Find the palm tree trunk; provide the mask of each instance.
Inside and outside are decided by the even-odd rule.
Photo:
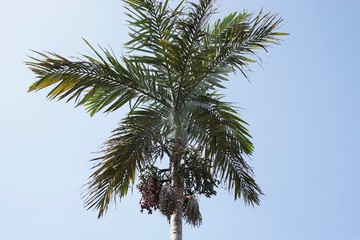
[[[176,207],[174,212],[170,217],[170,240],[182,240],[182,215],[183,197],[182,186],[181,181],[182,183],[181,177],[177,174],[180,166],[181,156],[181,154],[179,154],[179,150],[180,152],[182,147],[181,141],[175,141],[174,151],[173,154],[170,159],[171,163],[171,177],[172,175],[171,185],[175,191],[176,193],[177,202],[176,203]]]
[[[182,200],[179,199],[177,203],[175,212],[170,216],[170,240],[182,240]]]

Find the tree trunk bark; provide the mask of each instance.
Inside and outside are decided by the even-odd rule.
[[[180,119],[181,114],[176,111],[174,108],[172,112],[172,116],[173,126],[177,129],[175,129],[173,138],[174,144],[172,150],[172,155],[170,156],[171,176],[171,186],[175,191],[177,200],[175,210],[170,217],[170,240],[182,240],[182,216],[183,198],[182,177],[178,173],[180,167],[183,151],[187,143],[187,136],[186,138],[183,136],[184,128],[183,124]]]
[[[180,199],[178,199],[175,212],[170,216],[170,240],[182,240],[182,200]]]
[[[178,174],[179,166],[180,168],[181,157],[181,153],[179,153],[183,150],[182,141],[178,139],[175,142],[174,150],[173,154],[170,159],[171,163],[171,177],[172,175],[171,186],[172,186],[176,193],[177,202],[176,203],[176,207],[174,212],[170,217],[170,240],[182,240],[182,211],[183,201],[182,182],[181,178]]]

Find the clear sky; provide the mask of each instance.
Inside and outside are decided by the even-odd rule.
[[[241,201],[234,202],[232,196],[221,190],[216,198],[200,200],[204,224],[200,228],[184,227],[184,239],[275,240],[360,240],[360,162],[360,122],[359,43],[359,1],[309,0],[298,1],[288,0],[234,0],[219,2],[222,10],[218,17],[239,10],[278,12],[284,19],[282,30],[291,33],[280,46],[274,47],[264,58],[263,68],[254,65],[249,82],[239,75],[231,77],[227,93],[229,100],[237,102],[243,118],[249,123],[255,146],[255,153],[250,164],[254,167],[257,180],[265,193],[260,208],[245,207]],[[1,92],[0,97],[0,171],[0,240],[69,240],[168,239],[168,222],[157,212],[150,216],[139,212],[139,197],[136,191],[98,220],[95,212],[86,211],[82,206],[81,191],[91,172],[91,159],[126,111],[121,111],[107,115],[99,114],[91,119],[82,107],[74,109],[74,103],[50,102],[45,99],[45,92],[26,94],[28,86],[36,79],[24,64],[31,49],[56,52],[65,56],[73,56],[79,53],[86,53],[87,49],[82,36],[94,44],[109,45],[118,53],[122,53],[122,45],[127,38],[127,28],[121,0],[67,0],[57,1],[49,0],[17,0],[2,2],[0,10],[0,24],[1,28],[0,47]]]

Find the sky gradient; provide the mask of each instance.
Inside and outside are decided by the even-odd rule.
[[[202,198],[200,207],[203,217],[203,224],[200,228],[184,227],[183,239],[279,240],[360,240],[360,173],[360,127],[358,60],[360,49],[357,42],[359,38],[358,11],[360,4],[355,0],[341,1],[288,1],[233,0],[220,2],[218,17],[246,9],[250,12],[258,12],[262,7],[265,12],[279,13],[284,19],[282,30],[290,33],[279,46],[273,47],[268,54],[263,54],[263,66],[253,65],[249,82],[239,74],[231,76],[225,92],[229,101],[236,102],[242,109],[239,114],[249,123],[255,149],[250,165],[254,167],[257,181],[265,194],[259,207],[245,207],[242,201],[233,202],[233,197],[226,192],[219,190],[218,196],[211,199]],[[101,113],[91,117],[80,107],[75,109],[73,103],[46,101],[46,90],[36,93],[26,93],[29,86],[36,79],[24,63],[31,54],[30,49],[55,52],[65,56],[75,56],[88,51],[82,36],[94,45],[109,46],[118,54],[124,53],[122,44],[128,39],[124,11],[120,0],[97,1],[93,0],[36,0],[30,1],[19,0],[5,2],[0,10],[0,18],[2,33],[0,40],[0,63],[2,92],[0,96],[0,148],[1,152],[0,197],[0,240],[69,240],[168,239],[168,222],[157,212],[150,216],[139,212],[139,196],[136,190],[115,207],[111,208],[105,217],[98,220],[96,212],[86,211],[82,205],[81,193],[91,171],[92,164],[87,160],[91,160],[125,113],[127,109],[106,115]]]

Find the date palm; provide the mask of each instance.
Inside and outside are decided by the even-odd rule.
[[[254,152],[246,122],[242,120],[233,105],[223,100],[223,96],[219,93],[230,73],[240,71],[245,78],[250,63],[259,61],[258,50],[267,50],[270,46],[279,42],[279,37],[285,33],[276,32],[282,20],[275,14],[265,14],[261,12],[254,16],[245,12],[236,12],[218,20],[211,19],[215,12],[215,0],[201,0],[197,3],[181,1],[175,6],[170,6],[169,1],[151,0],[122,0],[128,17],[130,41],[126,42],[127,53],[117,58],[112,51],[101,48],[97,50],[86,42],[94,54],[71,59],[52,53],[35,52],[27,64],[39,79],[29,87],[29,92],[49,88],[48,99],[74,100],[78,106],[83,105],[91,115],[102,111],[108,113],[128,105],[129,111],[104,145],[101,155],[95,159],[94,171],[88,184],[85,206],[89,209],[97,209],[100,217],[107,211],[110,204],[125,196],[133,185],[140,172],[156,165],[157,160],[163,158],[168,161],[170,176],[162,182],[174,193],[176,201],[173,209],[169,214],[171,240],[182,240],[182,219],[184,215],[184,202],[192,197],[184,188],[185,175],[180,174],[189,155],[189,148],[196,149],[195,160],[200,165],[204,162],[211,179],[216,179],[233,194],[235,199],[243,199],[246,204],[255,205],[259,204],[262,191],[253,178],[253,172],[245,159]],[[195,225],[200,222],[189,222]]]

